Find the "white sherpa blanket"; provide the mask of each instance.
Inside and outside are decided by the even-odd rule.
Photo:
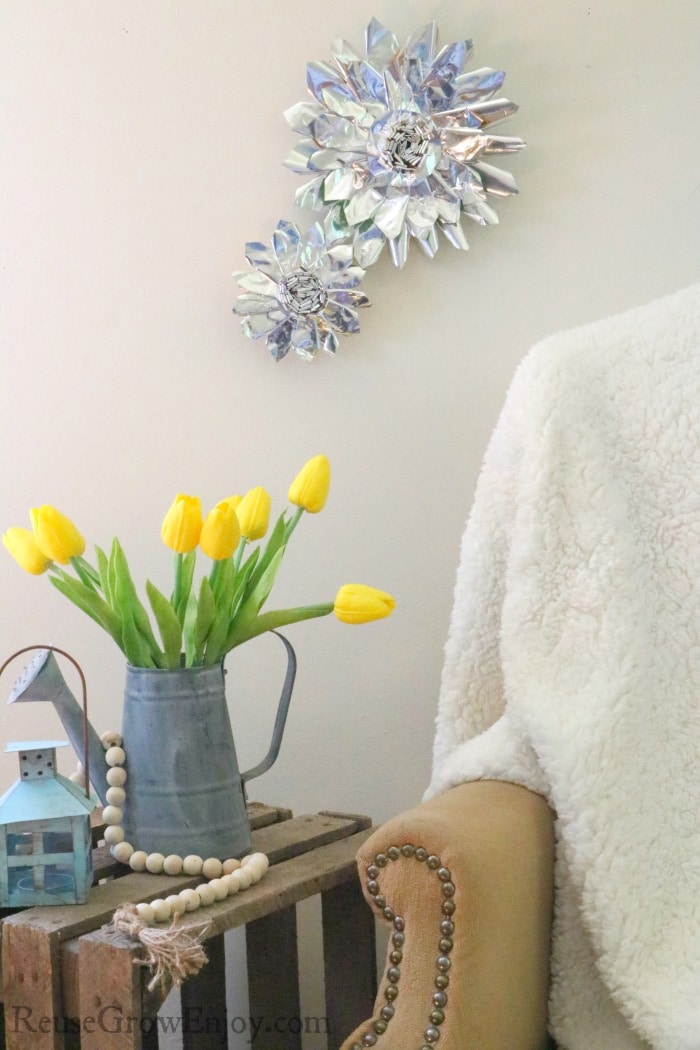
[[[438,711],[432,782],[426,798],[468,779],[498,779],[519,783],[546,796],[557,814],[556,900],[549,1027],[564,1050],[700,1050],[700,305],[700,285],[645,306],[543,341],[521,363],[488,449],[463,541]]]

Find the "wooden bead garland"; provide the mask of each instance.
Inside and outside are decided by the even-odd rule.
[[[260,881],[269,866],[267,855],[259,852],[250,854],[240,860],[233,858],[223,860],[189,855],[183,858],[175,854],[164,856],[159,853],[148,854],[124,840],[124,833],[121,825],[126,792],[127,773],[123,767],[126,759],[122,738],[116,731],[107,731],[100,736],[108,766],[107,781],[110,786],[106,796],[108,804],[102,811],[106,825],[104,837],[115,860],[129,865],[133,871],[175,876],[181,874],[192,876],[201,875],[208,880],[193,889],[189,888],[165,898],[134,905],[139,921],[147,925],[167,922],[186,912],[191,912],[224,899]],[[81,764],[70,778],[74,782],[84,784],[84,771]]]

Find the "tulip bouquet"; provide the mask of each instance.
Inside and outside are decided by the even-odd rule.
[[[114,538],[109,555],[96,544],[94,566],[84,557],[85,541],[74,524],[52,506],[45,505],[30,511],[32,530],[13,526],[3,535],[3,543],[22,568],[35,575],[47,573],[53,585],[112,636],[132,666],[154,668],[209,666],[219,663],[231,649],[265,632],[303,620],[334,613],[342,622],[359,624],[388,616],[396,604],[389,594],[358,583],[341,586],[333,602],[263,612],[291,536],[304,513],[318,513],[325,505],[330,485],[330,463],[322,454],[308,461],[292,483],[287,497],[296,510],[281,512],[264,545],[255,543],[267,536],[271,509],[271,498],[262,487],[253,488],[244,496],[232,496],[220,501],[203,519],[200,499],[179,494],[164,517],[161,533],[164,544],[174,552],[174,584],[169,598],[149,580],[145,589],[158,636],[146,607],[140,600],[120,541]],[[209,570],[195,586],[194,577],[198,548],[210,561]]]

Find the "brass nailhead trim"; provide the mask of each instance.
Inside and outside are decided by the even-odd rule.
[[[389,955],[390,965],[386,973],[387,985],[384,992],[386,1003],[381,1009],[377,1018],[373,1018],[368,1029],[361,1037],[361,1041],[351,1044],[350,1050],[359,1050],[376,1045],[380,1036],[385,1033],[395,1013],[394,1002],[399,995],[400,967],[403,956],[402,948],[405,942],[405,920],[393,911],[380,891],[378,880],[382,869],[390,863],[403,858],[425,863],[429,870],[435,872],[440,883],[442,896],[439,947],[439,954],[436,959],[435,991],[432,996],[432,1005],[419,1050],[433,1050],[440,1037],[440,1027],[444,1021],[448,997],[446,991],[449,984],[449,972],[451,965],[449,954],[452,949],[455,924],[452,918],[456,909],[454,898],[455,888],[450,870],[442,864],[440,858],[424,849],[407,843],[401,846],[392,845],[383,852],[377,853],[366,871],[368,892],[375,906],[385,920],[393,924],[392,949]]]

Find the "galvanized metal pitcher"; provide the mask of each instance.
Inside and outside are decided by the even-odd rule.
[[[122,729],[127,775],[123,820],[125,839],[137,849],[155,853],[225,858],[242,856],[251,850],[251,835],[245,800],[244,784],[269,769],[279,752],[296,672],[296,658],[290,642],[276,631],[287,651],[287,668],[268,754],[258,765],[240,774],[225,694],[225,673],[223,665],[168,670],[127,667]],[[83,712],[68,687],[52,652],[43,649],[14,688],[11,701],[47,700],[53,703],[76,752],[84,762],[86,748]],[[102,803],[106,801],[108,767],[98,735],[90,725],[86,738],[90,779]]]

